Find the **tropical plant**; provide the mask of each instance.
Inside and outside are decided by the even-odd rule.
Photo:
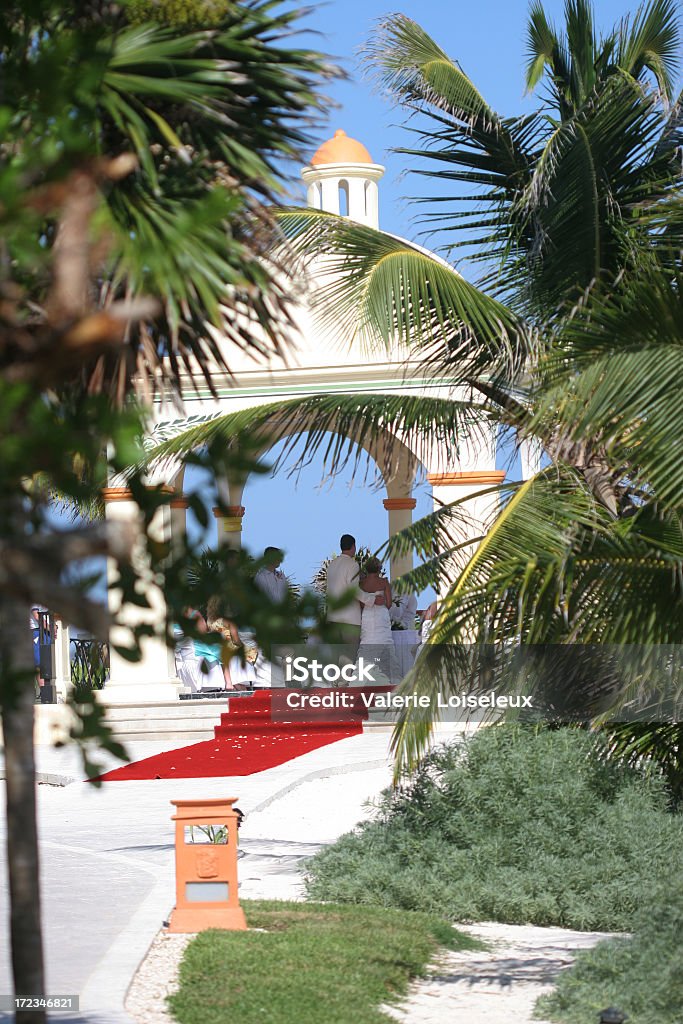
[[[683,997],[683,979],[680,968],[679,937],[683,923],[683,891],[679,885],[664,880],[650,889],[649,897],[634,918],[632,936],[615,938],[600,942],[592,949],[579,952],[574,964],[560,975],[556,989],[539,1000],[536,1010],[538,1016],[567,1024],[580,1024],[595,1017],[596,1007],[616,1006],[631,1020],[644,1024],[678,1024]]]
[[[159,388],[177,402],[184,387],[226,367],[232,345],[247,346],[256,356],[279,349],[287,321],[286,276],[270,253],[274,228],[267,204],[286,192],[280,161],[296,155],[318,101],[314,88],[330,71],[317,54],[291,46],[288,37],[299,13],[269,0],[215,5],[187,0],[180,6],[189,18],[175,18],[174,5],[81,0],[66,7],[55,0],[38,0],[28,5],[9,1],[0,14],[0,213],[3,255],[0,270],[0,686],[6,767],[10,925],[15,992],[44,997],[33,748],[33,650],[26,626],[32,604],[44,603],[66,620],[100,637],[115,620],[83,587],[67,580],[71,564],[103,555],[117,568],[122,605],[148,608],[153,589],[168,579],[172,611],[187,606],[186,567],[193,553],[189,545],[174,557],[154,537],[150,525],[168,499],[161,488],[148,489],[135,467],[143,459],[139,439],[147,426],[137,401]],[[76,504],[95,505],[106,482],[123,475],[140,512],[141,537],[103,523],[79,523],[67,530],[56,529],[46,510],[51,491]],[[77,733],[90,774],[97,773],[88,752],[95,742],[124,758],[125,753],[103,723],[103,707],[82,692]],[[154,626],[139,622],[121,653],[135,659]],[[25,1024],[43,1024],[45,1010],[25,1011]],[[200,496],[190,495],[196,512],[206,521],[209,514]],[[264,616],[254,626],[267,633]]]
[[[428,643],[404,687],[425,692],[455,685],[460,673],[434,670],[434,657],[454,659],[473,639],[490,643],[680,643],[683,549],[680,442],[683,420],[677,392],[683,348],[680,289],[682,108],[673,86],[678,69],[679,23],[674,0],[650,0],[604,35],[598,34],[589,0],[566,0],[564,33],[556,31],[538,2],[529,11],[527,88],[545,87],[537,111],[509,118],[493,110],[464,71],[418,24],[402,14],[385,18],[369,43],[365,66],[387,96],[411,114],[412,147],[399,150],[428,187],[417,199],[447,253],[461,253],[466,264],[482,267],[476,286],[443,259],[401,239],[317,210],[284,210],[279,222],[294,251],[311,259],[325,255],[312,303],[322,325],[370,346],[403,343],[434,377],[447,379],[455,398],[438,400],[384,395],[323,396],[217,419],[168,442],[160,453],[181,452],[208,438],[234,439],[243,431],[271,430],[272,435],[301,433],[303,458],[322,451],[330,472],[378,439],[398,435],[416,452],[435,435],[452,449],[484,419],[540,443],[550,466],[523,485],[505,485],[502,508],[485,538],[461,535],[467,500],[441,508],[387,542],[384,554],[415,551],[423,563],[398,583],[410,592],[433,584],[444,596]],[[425,748],[432,724],[416,721],[408,708],[396,728],[397,770],[413,764]],[[469,555],[463,571],[454,573],[454,559]]]
[[[683,803],[683,724],[679,722],[658,723],[642,722],[623,722],[606,729],[608,746],[605,755],[611,760],[622,761],[627,764],[647,767],[653,771],[661,773],[666,781],[673,809],[680,810]]]
[[[569,927],[584,930],[628,931],[649,912],[652,887],[667,886],[673,876],[671,864],[682,864],[683,818],[668,811],[662,779],[637,767],[604,762],[605,739],[573,728],[549,729],[502,724],[480,729],[474,734],[430,751],[410,780],[384,793],[367,820],[307,861],[307,889],[311,899],[398,907],[406,910],[441,911],[454,921],[496,920],[516,924]]]
[[[316,53],[288,46],[288,36],[301,13],[268,0],[215,5],[192,1],[183,5],[187,14],[194,12],[194,27],[169,4],[141,3],[118,5],[105,0],[83,0],[65,12],[63,5],[43,0],[26,13],[22,4],[5,4],[0,29],[4,113],[3,140],[7,153],[15,141],[21,142],[22,174],[44,182],[63,177],[64,152],[78,151],[81,161],[120,156],[103,191],[96,189],[103,170],[81,183],[81,212],[96,205],[99,231],[112,242],[98,262],[94,292],[105,309],[154,295],[128,332],[125,364],[120,352],[85,360],[79,377],[87,386],[124,396],[126,378],[134,369],[143,392],[154,390],[163,359],[164,379],[178,385],[180,373],[202,376],[212,389],[211,369],[224,369],[232,345],[267,354],[280,349],[287,320],[286,285],[272,257],[273,220],[268,205],[284,191],[279,162],[296,157],[305,135],[305,122],[321,101],[314,88],[331,71]],[[21,254],[22,269],[31,276],[45,263],[38,241]],[[76,101],[82,121],[71,124],[66,114]],[[87,64],[73,58],[87,51]],[[81,129],[84,122],[93,128],[89,135]]]

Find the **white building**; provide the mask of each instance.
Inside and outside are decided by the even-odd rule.
[[[218,400],[208,393],[189,394],[184,404],[187,418],[219,414],[299,396],[333,392],[364,392],[453,396],[453,389],[442,379],[425,376],[424,366],[399,347],[369,354],[347,337],[319,329],[305,301],[297,309],[298,331],[293,333],[288,360],[261,365],[242,352],[225,353],[234,377],[218,373],[214,379]],[[437,445],[417,450],[403,439],[388,436],[368,449],[382,474],[386,492],[383,500],[370,491],[369,500],[382,500],[387,514],[388,536],[409,525],[416,502],[412,492],[420,466],[432,485],[435,507],[500,483],[505,473],[496,469],[495,437],[478,435],[476,441],[464,442],[456,454]],[[343,215],[374,228],[379,228],[380,186],[384,168],[373,161],[366,147],[340,130],[321,146],[302,173],[309,207]],[[110,704],[175,700],[180,689],[172,655],[161,639],[146,639],[142,661],[132,664],[111,653],[111,678],[102,696]],[[239,545],[243,519],[250,511],[243,503],[244,480],[228,480],[222,497],[230,513],[218,519],[219,538],[233,546]],[[158,528],[163,534],[172,536],[185,528],[186,504],[182,496],[182,468],[170,482],[177,493]],[[135,516],[137,509],[124,488],[111,487],[105,495],[108,519]],[[472,500],[472,529],[478,532],[492,510],[491,495]],[[184,420],[169,420],[168,411],[159,403],[154,412],[158,431],[181,428]],[[161,623],[165,618],[163,595],[153,588],[153,619]],[[391,562],[391,575],[393,579],[411,567],[408,557]],[[138,609],[130,609],[130,616],[139,616]]]

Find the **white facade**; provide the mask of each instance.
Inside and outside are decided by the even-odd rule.
[[[423,367],[401,348],[369,354],[348,338],[319,328],[305,301],[296,310],[297,330],[293,332],[287,360],[262,365],[241,351],[225,351],[233,376],[217,374],[213,381],[219,397],[214,399],[207,390],[188,394],[184,407],[187,419],[225,413],[297,397],[336,392],[390,393],[456,397],[453,389],[441,380],[426,375]],[[454,454],[437,445],[426,446],[388,437],[370,452],[383,476],[386,490],[387,530],[389,537],[411,523],[415,503],[412,493],[417,471],[422,467],[432,485],[435,507],[468,496],[500,482],[505,474],[496,470],[495,439],[483,428]],[[344,215],[372,227],[379,228],[378,183],[385,169],[372,161],[363,146],[340,133],[322,147],[302,176],[307,186],[309,206]],[[135,665],[124,661],[112,650],[111,677],[103,696],[107,703],[172,699],[179,691],[172,656],[161,640],[147,639],[143,660]],[[225,481],[223,499],[232,514],[217,523],[220,539],[236,547],[240,542],[242,515],[249,515],[242,502],[244,481]],[[182,498],[182,470],[174,480],[165,479],[179,494],[159,529],[176,535],[184,529],[185,511]],[[479,536],[494,509],[490,496],[473,499],[469,536]],[[112,488],[107,506],[107,517],[134,516],[135,508],[122,491]],[[185,419],[172,418],[160,403],[153,411],[158,430],[182,429]],[[150,583],[154,609],[150,616],[163,624],[165,615],[162,593]],[[391,575],[393,579],[412,567],[410,558],[392,560]],[[381,500],[373,490],[367,500]],[[331,163],[321,158],[332,152]],[[359,152],[362,160],[348,160]]]

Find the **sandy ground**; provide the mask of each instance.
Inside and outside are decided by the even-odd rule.
[[[490,947],[489,951],[445,952],[430,969],[429,976],[413,985],[407,999],[398,1007],[384,1007],[385,1012],[397,1022],[414,1024],[550,1024],[533,1017],[533,1008],[540,995],[551,990],[559,973],[570,966],[577,951],[591,947],[606,936],[600,933],[576,932],[562,929],[482,923],[461,929],[486,942]]]

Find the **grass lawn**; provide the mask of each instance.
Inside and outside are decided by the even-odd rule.
[[[181,966],[179,991],[168,1000],[171,1011],[181,1024],[216,1024],[239,1020],[239,1024],[353,1024],[386,1024],[387,1018],[379,1009],[380,1004],[393,1001],[406,991],[410,979],[423,973],[439,946],[454,949],[483,948],[479,942],[453,929],[448,923],[427,914],[372,907],[275,901],[244,901],[249,928],[265,931],[231,932],[213,930],[202,933],[188,946]]]

